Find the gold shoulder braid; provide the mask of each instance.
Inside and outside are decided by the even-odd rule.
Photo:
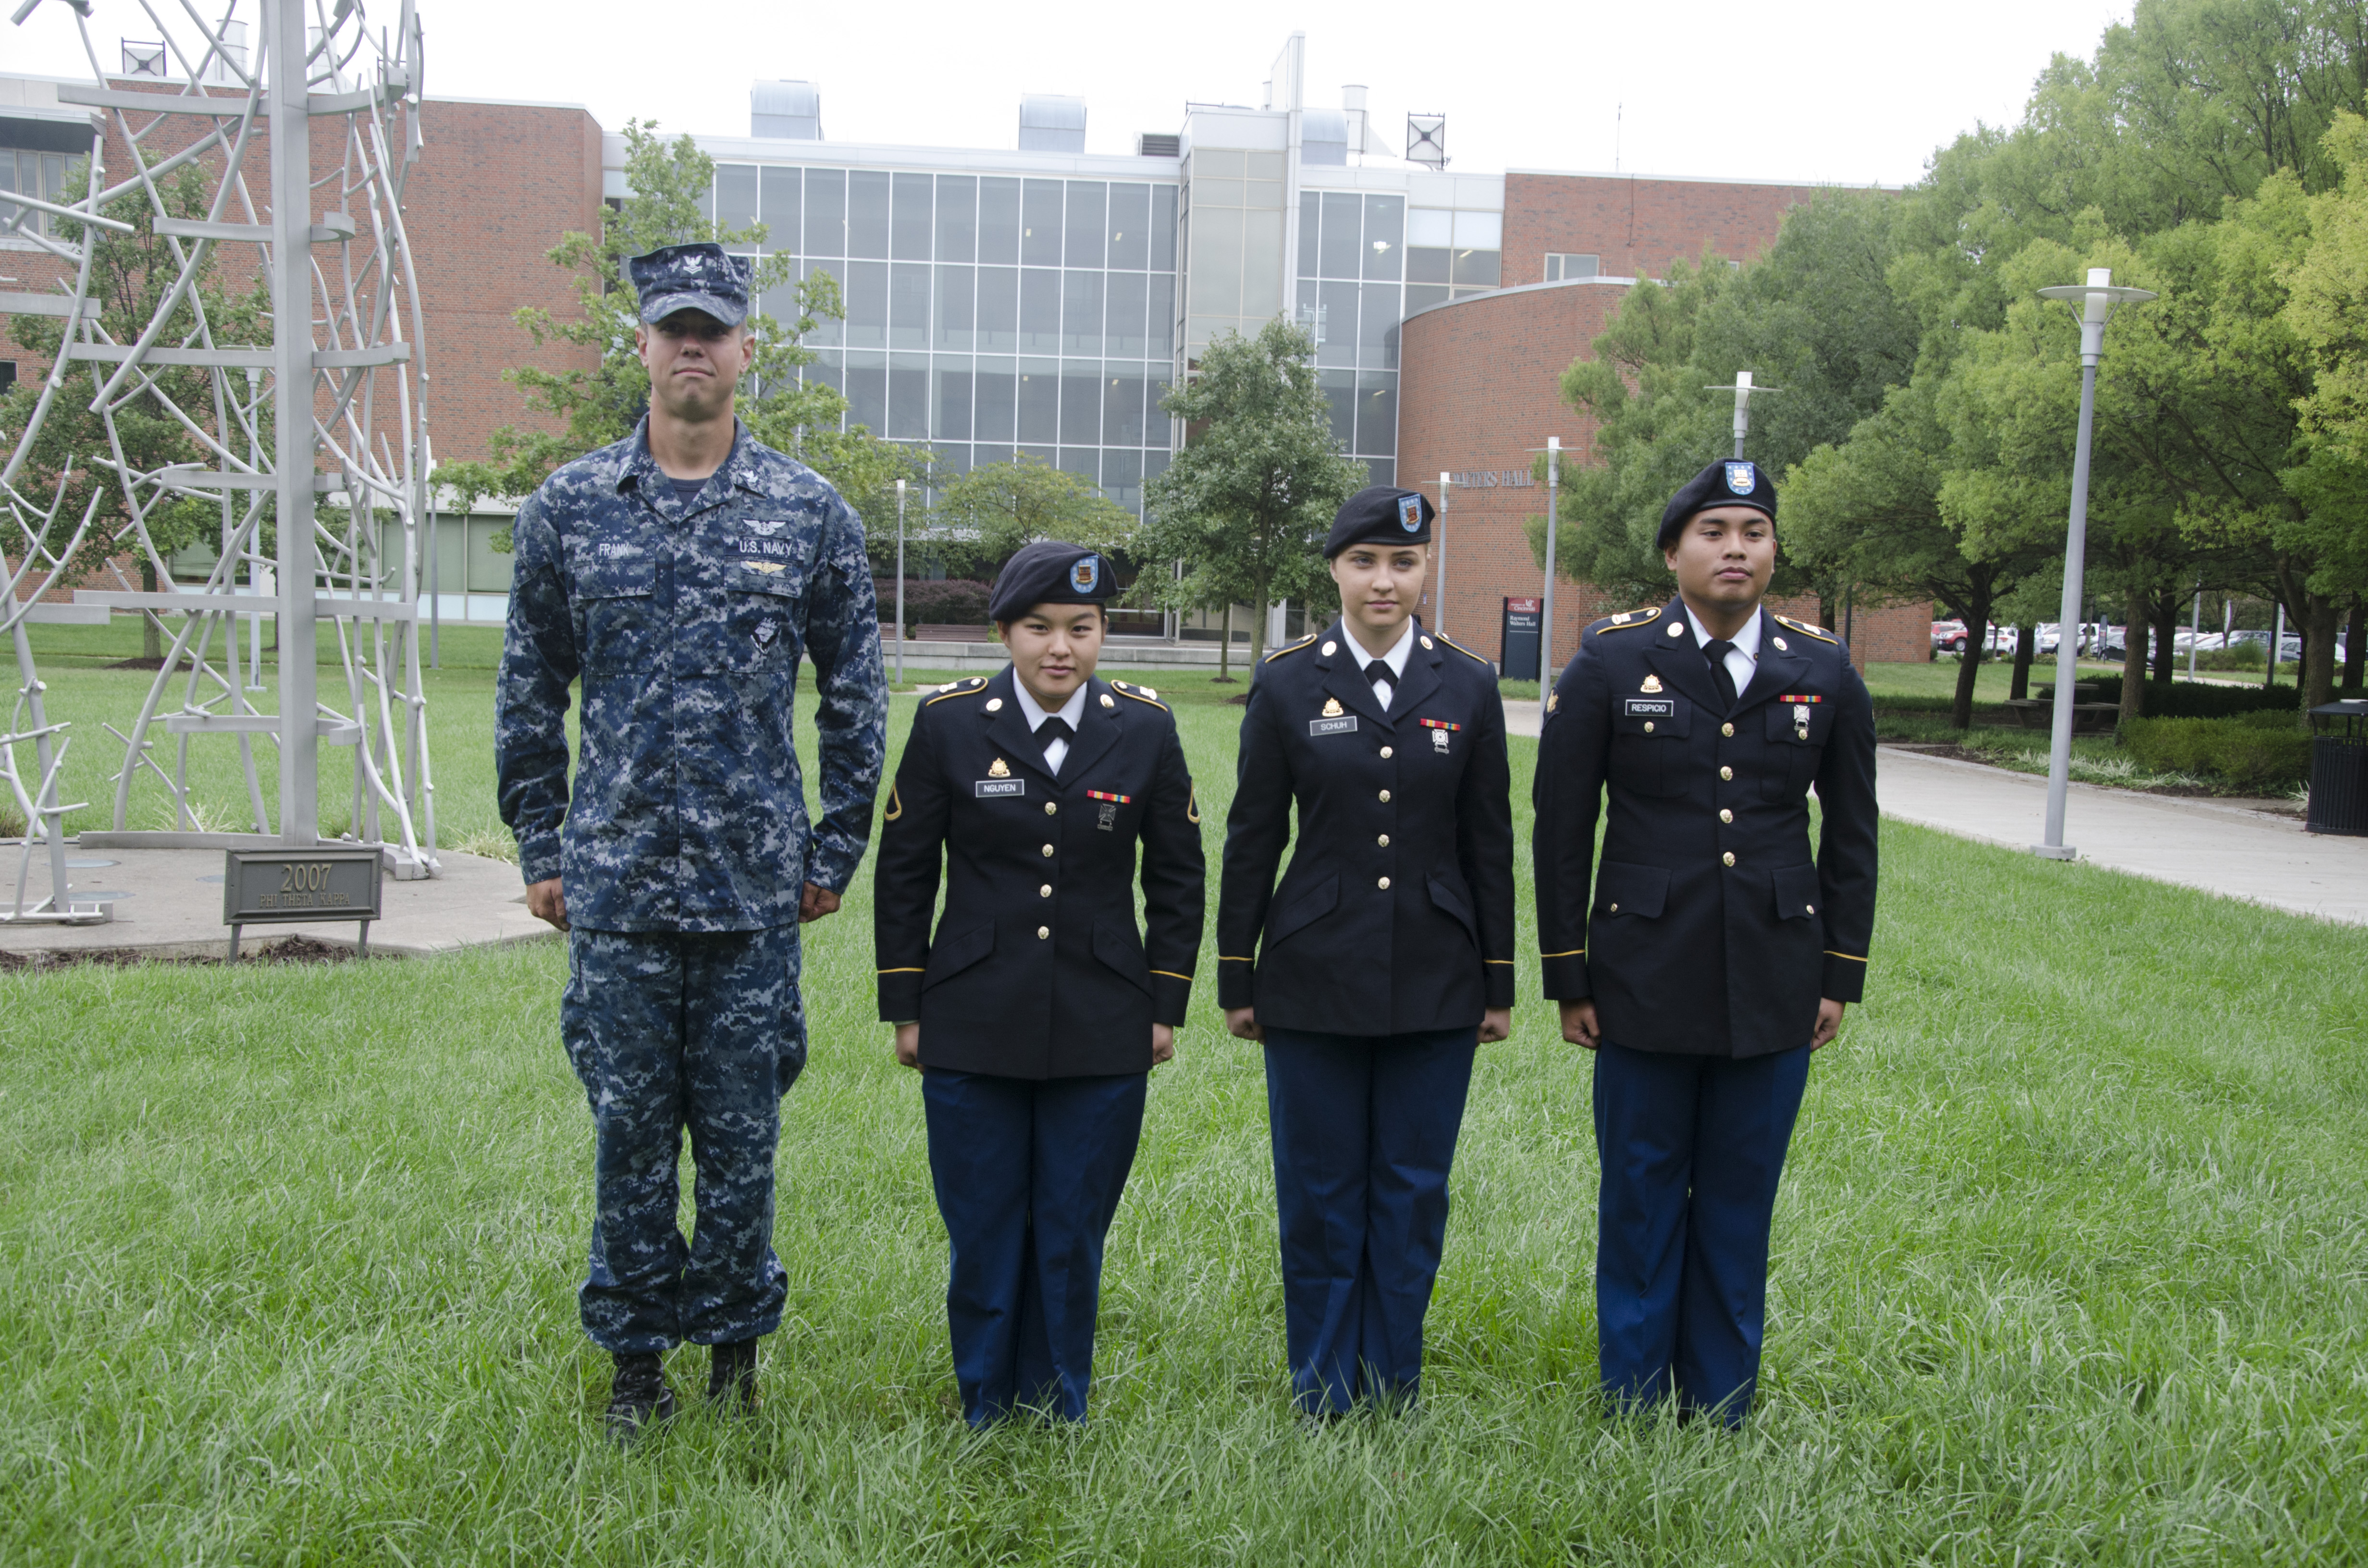
[[[1274,650],[1266,655],[1262,662],[1269,662],[1287,653],[1304,648],[1315,642],[1320,633],[1310,633],[1297,642]]]
[[[987,676],[973,676],[947,683],[938,688],[938,693],[926,700],[922,706],[929,706],[953,697],[975,694],[984,689],[987,683]]]
[[[1666,607],[1650,608],[1619,613],[1597,623],[1588,630],[1598,636],[1619,631],[1649,624],[1659,617]]]
[[[1773,618],[1786,628],[1830,644],[1839,644],[1839,638],[1829,631],[1779,614]]]

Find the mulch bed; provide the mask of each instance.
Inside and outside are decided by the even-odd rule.
[[[29,952],[0,951],[0,972],[47,971],[84,965],[127,967],[146,963],[194,966],[222,966],[228,960],[221,955],[163,957],[140,949],[120,947],[81,949],[51,949]],[[352,961],[354,950],[299,936],[290,936],[268,943],[243,944],[239,962],[296,963]]]

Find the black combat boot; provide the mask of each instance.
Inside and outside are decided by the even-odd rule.
[[[754,1337],[735,1343],[712,1346],[708,1401],[734,1415],[753,1415],[758,1407],[757,1379],[758,1340]]]
[[[612,1437],[621,1445],[628,1444],[645,1430],[674,1416],[677,1407],[675,1393],[666,1381],[658,1354],[620,1354],[616,1355],[611,1397],[606,1411],[606,1421]]]

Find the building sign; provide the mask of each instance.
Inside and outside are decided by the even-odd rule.
[[[1527,469],[1509,471],[1472,471],[1451,472],[1449,478],[1452,486],[1469,488],[1495,488],[1536,487],[1537,482],[1533,471]]]
[[[1539,597],[1504,597],[1500,634],[1500,676],[1505,680],[1535,680],[1539,678],[1543,603]]]

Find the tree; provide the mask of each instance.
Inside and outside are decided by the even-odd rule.
[[[1843,443],[1819,446],[1786,475],[1779,535],[1786,549],[1816,570],[1829,571],[1861,584],[1928,597],[1964,621],[1969,636],[1953,694],[1952,723],[1969,728],[1981,642],[1998,607],[2019,581],[2049,560],[2049,549],[2026,530],[2005,527],[2012,501],[2031,504],[2027,491],[1990,495],[1989,527],[1970,530],[1944,504],[1943,486],[1956,446],[1940,406],[1944,370],[1935,369],[1892,392],[1880,411],[1857,426]]]
[[[1163,399],[1163,411],[1186,422],[1191,435],[1184,450],[1146,486],[1146,521],[1138,537],[1143,560],[1182,562],[1182,577],[1154,579],[1146,596],[1171,608],[1242,601],[1254,606],[1252,667],[1261,654],[1268,609],[1278,599],[1322,600],[1331,590],[1320,547],[1338,506],[1367,482],[1365,468],[1342,455],[1331,431],[1326,401],[1316,381],[1312,335],[1280,319],[1268,323],[1253,339],[1230,332],[1205,349],[1191,378]]]
[[[2338,605],[2347,598],[2352,607],[2349,657],[2360,660],[2361,602],[2368,594],[2368,335],[2363,332],[2362,288],[2368,284],[2368,119],[2343,115],[2325,141],[2343,172],[2340,189],[2315,197],[2310,203],[2311,245],[2288,271],[2284,324],[2310,359],[2312,391],[2299,401],[2302,460],[2287,476],[2289,487],[2307,502],[2306,517],[2283,528],[2283,538],[2310,567],[2301,585],[2311,597],[2312,625],[2306,627],[2302,687],[2305,707],[2330,699],[2334,685],[2332,631]]]
[[[114,463],[148,473],[169,465],[220,466],[203,441],[168,410],[167,403],[199,418],[214,406],[205,369],[152,365],[119,392],[108,417],[90,408],[114,365],[88,360],[70,362],[15,483],[20,494],[57,503],[41,543],[61,551],[88,512],[94,520],[67,568],[70,578],[86,577],[129,549],[136,555],[142,590],[157,592],[172,554],[221,529],[222,502],[204,497],[159,498],[143,504],[139,521],[142,543]],[[157,235],[152,224],[158,215],[194,221],[208,218],[206,183],[197,168],[187,165],[156,184],[165,210],[154,211],[142,192],[130,192],[104,205],[103,215],[133,226],[130,234],[59,219],[60,237],[90,246],[89,291],[107,337],[119,344],[138,340],[178,278],[188,241]],[[171,346],[191,340],[202,323],[217,346],[252,344],[262,338],[267,287],[234,298],[218,277],[218,247],[209,247],[193,286],[167,317],[158,341]],[[10,331],[26,351],[56,363],[70,326],[63,317],[11,316]],[[0,403],[0,449],[14,450],[28,426],[42,388],[20,381]],[[163,653],[158,616],[150,610],[142,616],[143,656],[158,660]]]
[[[981,465],[940,486],[934,514],[940,529],[931,541],[939,555],[971,571],[995,568],[1030,540],[1056,539],[1117,557],[1132,547],[1136,525],[1132,515],[1107,498],[1093,483],[1026,453],[1016,453],[1010,460]]]
[[[597,353],[596,368],[554,370],[533,365],[513,367],[503,377],[524,390],[528,407],[562,422],[558,430],[503,426],[491,437],[489,460],[441,462],[436,477],[458,494],[462,509],[483,496],[525,497],[558,466],[629,436],[647,404],[649,380],[633,349],[638,298],[623,274],[626,258],[666,245],[705,241],[752,250],[768,237],[764,224],[728,231],[705,215],[715,165],[688,135],[665,143],[653,124],[632,119],[625,128],[627,195],[594,234],[567,232],[546,256],[572,274],[578,313],[564,318],[540,307],[521,307],[513,318],[538,347],[557,342]],[[816,358],[803,341],[820,321],[845,315],[837,281],[823,271],[798,281],[794,258],[775,252],[757,259],[751,293],[765,309],[749,319],[759,342],[736,407],[757,439],[796,456],[830,481],[864,516],[874,534],[885,528],[893,540],[894,480],[916,480],[927,472],[925,453],[877,439],[862,425],[840,430],[848,400],[824,381],[801,380],[799,370]]]
[[[1737,269],[1713,256],[1674,268],[1666,287],[1635,289],[1625,298],[1590,352],[1563,373],[1563,396],[1598,422],[1588,465],[1566,469],[1556,565],[1575,578],[1650,597],[1671,589],[1655,539],[1667,498],[1705,464],[1731,453],[1732,396],[1706,389],[1733,382],[1741,369],[1782,392],[1753,401],[1748,454],[1780,474],[1820,444],[1838,442],[1881,406],[1886,389],[1906,380],[1916,360],[1918,323],[1888,282],[1901,199],[1883,192],[1826,192],[1790,212],[1768,255]],[[1775,592],[1815,590],[1830,606],[1846,580],[1808,569],[1805,559],[1786,548]],[[1532,546],[1543,564],[1543,520],[1531,526]]]

